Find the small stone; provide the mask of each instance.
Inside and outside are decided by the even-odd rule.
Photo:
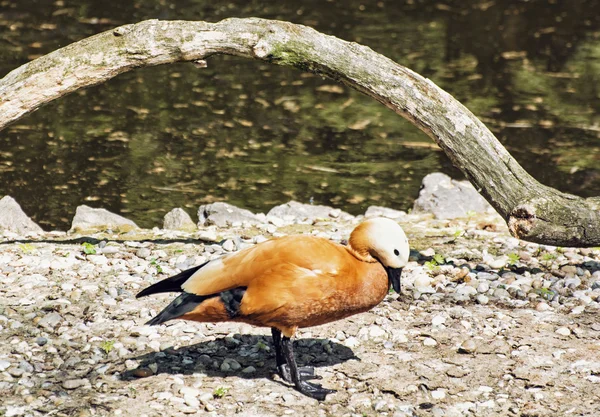
[[[430,392],[433,399],[440,400],[445,398],[446,396],[446,394],[444,390],[442,389],[438,389]]]
[[[153,375],[153,373],[150,369],[146,368],[137,368],[132,371],[133,376],[140,378],[144,378]]]
[[[156,374],[158,370],[158,364],[156,363],[150,363],[149,365],[148,363],[148,368],[153,372],[151,373]]]
[[[194,396],[190,395],[186,395],[185,394],[184,399],[185,404],[196,409],[199,408],[200,404],[200,401]]]
[[[571,310],[571,314],[576,315],[582,314],[584,312],[585,308],[585,306],[583,305],[575,307]]]
[[[136,251],[136,255],[137,257],[145,259],[151,255],[151,250],[148,248],[144,248],[141,248]]]
[[[477,349],[477,345],[473,339],[466,339],[461,345],[458,349],[459,353],[474,353]]]
[[[234,242],[230,239],[227,239],[223,244],[222,246],[225,251],[230,252],[231,252],[235,250],[235,246]]]
[[[556,333],[563,336],[569,336],[571,333],[570,329],[566,327],[560,327],[554,332]]]
[[[486,281],[482,281],[478,284],[477,288],[477,292],[481,294],[484,294],[488,292],[490,287],[489,283]]]
[[[551,308],[547,303],[542,301],[543,302],[539,302],[536,306],[536,311],[541,312],[547,311],[551,309]]]
[[[425,346],[432,347],[437,345],[437,341],[435,339],[428,337],[426,337],[423,341],[423,343]]]
[[[39,346],[43,346],[47,344],[48,343],[48,339],[44,337],[37,337],[35,340],[35,341]]]
[[[16,367],[12,367],[7,370],[7,371],[11,376],[16,377],[21,377],[24,373],[25,372],[22,368]]]
[[[472,287],[472,286],[462,284],[457,287],[455,294],[459,296],[468,297],[473,296],[477,294],[477,289]]]
[[[486,295],[482,294],[478,294],[476,298],[477,303],[484,305],[488,304],[489,300],[489,299]]]
[[[369,327],[369,336],[372,340],[373,339],[381,338],[387,335],[384,329],[379,326],[373,325]]]
[[[510,294],[509,293],[506,289],[500,288],[496,288],[494,291],[494,296],[498,298],[502,298],[504,299],[506,298],[510,298]]]
[[[248,374],[256,372],[256,368],[252,366],[248,366],[242,370],[242,373],[244,373]]]
[[[0,360],[0,372],[2,372],[9,368],[11,364],[9,361],[4,360]]]
[[[373,409],[378,412],[382,412],[387,410],[388,406],[387,402],[384,400],[379,400],[381,401],[377,401],[373,406]]]
[[[357,346],[361,343],[360,342],[356,337],[352,336],[347,338],[343,342],[343,344],[347,347],[352,348]]]
[[[416,279],[414,280],[413,284],[415,288],[427,287],[431,285],[432,280],[429,276],[424,273],[418,275]]]
[[[38,323],[38,325],[45,328],[49,330],[53,330],[62,320],[62,318],[59,314],[55,312],[51,312],[42,318]]]
[[[447,318],[442,315],[437,315],[433,317],[432,321],[432,325],[436,327],[442,326],[445,323],[446,319]]]
[[[501,257],[494,259],[487,264],[493,269],[500,269],[504,267],[507,263],[509,258],[505,256],[501,256]]]
[[[90,385],[90,382],[86,379],[74,379],[70,380],[67,380],[63,381],[62,386],[66,389],[71,390],[88,385]]]
[[[34,372],[34,368],[29,362],[25,361],[21,361],[19,364],[19,368],[20,368],[25,372],[29,373],[33,373]]]

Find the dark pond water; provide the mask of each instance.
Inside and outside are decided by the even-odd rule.
[[[461,175],[423,133],[378,103],[329,80],[293,70],[234,57],[212,57],[206,70],[186,64],[150,68],[124,74],[102,85],[63,98],[16,122],[0,133],[0,195],[11,194],[44,229],[67,229],[77,205],[86,204],[121,213],[145,227],[159,226],[163,215],[173,207],[183,207],[194,217],[199,204],[221,200],[260,212],[292,199],[336,206],[356,214],[375,204],[408,210],[417,195],[422,176],[440,170],[456,177]],[[188,1],[0,0],[0,77],[29,60],[96,33],[121,25],[150,18],[218,21],[223,18],[257,16],[310,25],[323,32],[366,45],[433,80],[480,116],[524,167],[545,184],[583,196],[600,195],[600,1],[561,0],[452,1],[444,3],[424,0],[386,1]]]

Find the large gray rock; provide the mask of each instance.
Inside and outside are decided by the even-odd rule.
[[[181,208],[175,208],[165,215],[163,224],[163,228],[166,229],[173,230],[192,231],[196,230],[196,224],[192,220],[188,213]]]
[[[403,211],[395,210],[390,208],[378,206],[369,206],[365,214],[365,218],[378,217],[384,217],[392,219],[398,219],[403,217],[407,215],[407,213]]]
[[[323,219],[338,218],[344,220],[349,220],[355,217],[350,214],[339,209],[335,209],[331,207],[320,205],[315,205],[300,203],[293,200],[289,202],[272,208],[267,215],[267,219],[271,216],[286,220],[293,219],[302,221],[307,220]]]
[[[24,234],[34,232],[38,233],[43,232],[42,228],[30,219],[23,211],[18,203],[11,196],[4,196],[0,201],[0,230],[7,230],[19,234]]]
[[[199,220],[198,227],[213,225],[220,227],[251,225],[255,225],[263,222],[254,214],[248,210],[239,208],[224,202],[218,202],[200,206],[198,210],[198,216]]]
[[[442,173],[432,173],[424,177],[418,199],[414,202],[413,213],[424,212],[428,212],[433,214],[437,219],[450,219],[468,216],[468,212],[482,213],[489,212],[494,212],[494,210],[489,204],[475,189],[469,181],[457,181]]]
[[[75,216],[72,221],[70,232],[83,232],[105,230],[109,229],[115,232],[127,232],[139,228],[133,221],[121,216],[110,212],[105,209],[99,208],[92,208],[86,205],[82,205],[77,207]]]

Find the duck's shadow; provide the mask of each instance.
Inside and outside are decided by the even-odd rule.
[[[263,378],[269,378],[276,374],[275,351],[271,337],[259,335],[246,335],[236,334],[231,337],[219,337],[213,340],[198,343],[177,349],[168,348],[160,352],[153,352],[130,358],[139,361],[139,366],[135,369],[129,370],[120,375],[122,380],[129,380],[160,373],[190,375],[196,373],[219,377],[235,376],[248,379]],[[299,366],[327,367],[353,359],[360,360],[351,349],[339,343],[324,339],[307,338],[303,339],[295,339],[294,348],[296,360]]]

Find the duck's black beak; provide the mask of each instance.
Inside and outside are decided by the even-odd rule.
[[[402,268],[391,268],[385,267],[388,277],[389,281],[391,284],[396,293],[400,294],[401,292],[401,282],[400,277],[401,279]]]

